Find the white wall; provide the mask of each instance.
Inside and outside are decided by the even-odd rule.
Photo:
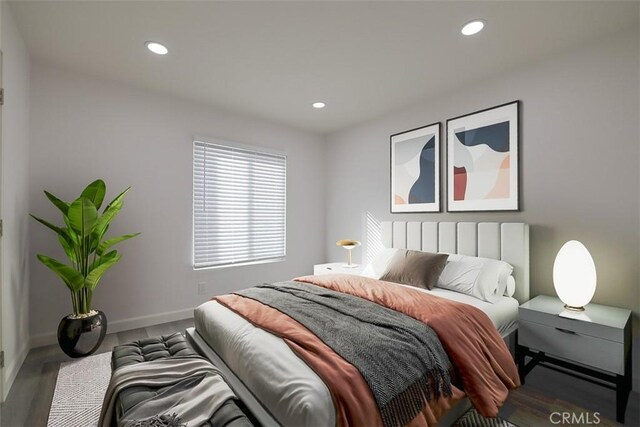
[[[56,210],[45,198],[41,190],[47,189],[67,201],[78,196],[84,185],[97,178],[106,179],[109,199],[130,184],[132,188],[125,201],[125,207],[112,225],[111,235],[141,231],[142,235],[121,245],[122,261],[105,276],[94,296],[94,307],[106,312],[112,331],[127,327],[140,326],[172,318],[190,316],[193,308],[213,296],[268,281],[288,280],[297,275],[310,274],[314,263],[324,260],[324,151],[321,137],[277,125],[224,113],[190,102],[35,63],[32,70],[32,139],[29,195],[31,211],[46,218],[57,218]],[[194,135],[225,139],[251,145],[271,147],[285,151],[288,157],[287,218],[287,258],[285,262],[199,271],[192,270],[192,139]],[[68,292],[60,281],[34,258],[37,252],[64,258],[56,239],[42,226],[32,222],[30,261],[33,289],[31,296],[31,331],[34,345],[51,342],[59,320],[71,311]],[[206,295],[198,295],[198,282],[206,282],[208,290]],[[160,319],[155,314],[177,312]],[[132,322],[126,320],[149,316]]]
[[[30,177],[29,194],[30,210],[47,218],[57,214],[40,192],[45,188],[65,199],[75,198],[85,184],[100,176],[108,182],[111,196],[128,185],[134,186],[123,211],[114,224],[113,233],[142,231],[144,235],[121,246],[125,259],[108,274],[94,296],[94,306],[105,311],[113,328],[156,323],[155,313],[177,312],[176,317],[185,316],[206,297],[197,294],[197,282],[207,282],[209,297],[260,282],[286,279],[309,272],[315,262],[345,258],[344,251],[334,245],[337,239],[351,237],[365,240],[367,212],[378,220],[489,221],[523,221],[531,224],[532,295],[554,293],[550,272],[556,252],[565,240],[577,237],[592,251],[598,269],[599,283],[594,302],[633,308],[636,319],[639,309],[640,198],[638,104],[638,33],[634,31],[613,36],[567,53],[427,101],[422,104],[329,136],[325,148],[322,137],[224,113],[203,106],[41,64],[32,65]],[[522,101],[521,141],[522,211],[514,213],[456,213],[390,215],[389,210],[389,134],[517,99]],[[289,153],[288,206],[288,258],[284,263],[193,272],[191,265],[191,139],[194,134],[283,149]],[[31,222],[31,248],[29,258],[33,288],[30,303],[33,344],[51,342],[59,319],[70,311],[69,296],[57,278],[34,259],[37,252],[63,257],[54,238],[40,226]],[[635,351],[634,372],[639,373],[638,355]],[[634,346],[638,348],[638,325],[636,320]],[[364,251],[356,248],[356,258]]]
[[[4,234],[1,239],[2,325],[2,343],[5,354],[5,368],[3,372],[3,391],[6,395],[28,351],[29,325],[29,270],[28,253],[29,239],[28,216],[29,172],[28,164],[29,148],[29,88],[30,62],[28,53],[6,2],[0,2],[2,26],[3,82],[5,93],[2,122],[2,148],[0,206],[4,227]]]
[[[640,348],[637,317],[640,312],[640,267],[637,260],[640,249],[638,165],[640,139],[638,126],[639,104],[639,39],[637,30],[615,35],[554,58],[529,65],[524,69],[464,88],[405,110],[329,136],[327,151],[327,236],[325,242],[328,258],[332,260],[344,258],[343,251],[334,245],[338,238],[366,238],[366,212],[378,220],[449,221],[522,221],[531,224],[531,295],[545,294],[555,295],[552,280],[552,266],[556,253],[564,242],[570,239],[580,239],[590,250],[595,260],[599,280],[594,302],[630,308],[635,312],[635,349]],[[390,215],[389,210],[389,135],[438,121],[445,122],[449,118],[518,99],[521,100],[521,213],[450,213]],[[638,389],[639,351],[634,350],[635,389]],[[445,169],[443,165],[441,182],[446,183]]]

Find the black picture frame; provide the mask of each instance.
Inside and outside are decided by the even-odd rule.
[[[441,135],[442,127],[440,121],[427,125],[390,135],[390,213],[433,213],[442,211],[441,194]],[[418,158],[417,165],[414,157],[402,166],[403,170],[398,169],[397,158],[399,154],[395,152],[404,144],[402,151],[403,158],[410,157],[412,150]],[[417,170],[418,176],[406,174],[406,169]],[[427,145],[431,144],[431,138],[433,138],[433,153]],[[433,172],[428,161],[433,158]],[[431,201],[420,202],[420,198],[427,200]]]
[[[449,119],[446,122],[446,174],[447,188],[446,195],[448,212],[499,212],[520,211],[521,190],[520,185],[520,150],[521,128],[520,124],[521,100],[516,100]],[[466,140],[461,142],[460,136]]]

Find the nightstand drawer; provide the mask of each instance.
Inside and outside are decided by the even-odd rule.
[[[587,335],[568,329],[564,329],[560,326],[556,327],[525,321],[521,318],[519,323],[518,340],[519,345],[543,352],[576,362],[618,374],[624,374],[624,344]]]
[[[519,317],[520,321],[527,321],[532,323],[544,325],[553,328],[557,328],[569,330],[576,332],[580,334],[615,342],[623,343],[625,338],[625,330],[621,328],[610,327],[602,324],[568,318],[543,312],[528,309],[521,307],[519,311]],[[588,313],[578,313],[577,315],[588,316]]]
[[[544,325],[555,328],[567,329],[581,334],[616,342],[623,343],[628,339],[630,316],[630,310],[596,304],[588,304],[583,312],[573,312],[565,310],[563,302],[556,297],[540,295],[521,305],[519,309],[519,320]]]

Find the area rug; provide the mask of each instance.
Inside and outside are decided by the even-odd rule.
[[[109,383],[111,372],[111,352],[108,352],[84,358],[62,363],[60,367],[48,420],[47,427],[75,427],[82,426],[90,427],[97,426],[104,396]]]
[[[517,427],[516,425],[509,422],[499,417],[493,418],[486,418],[479,414],[474,408],[470,408],[464,415],[458,419],[454,425],[454,427]]]

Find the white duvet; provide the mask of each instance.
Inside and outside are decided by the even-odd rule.
[[[324,383],[311,368],[295,354],[281,338],[254,326],[243,318],[215,301],[209,301],[195,309],[195,327],[198,332],[234,372],[237,376],[282,425],[291,426],[335,426],[335,411],[329,391]]]

